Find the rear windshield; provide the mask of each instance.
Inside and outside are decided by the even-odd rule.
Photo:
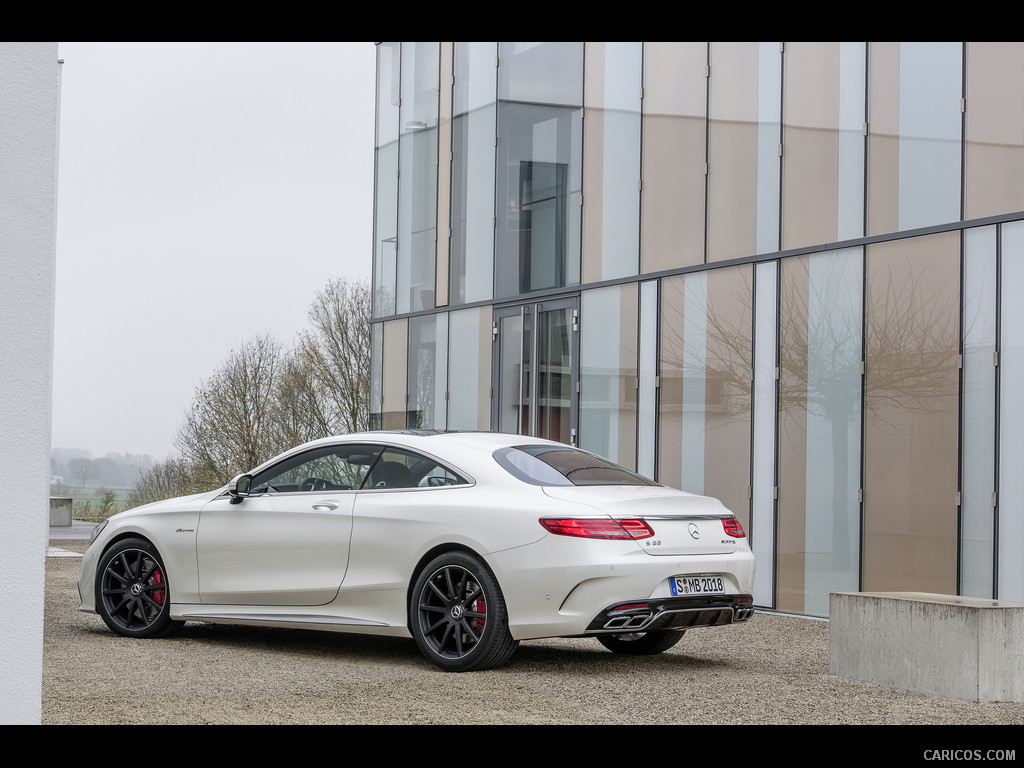
[[[584,451],[564,446],[525,445],[498,449],[494,454],[495,460],[505,469],[520,480],[534,485],[549,486],[638,485],[645,486],[657,486],[654,482],[606,460]]]

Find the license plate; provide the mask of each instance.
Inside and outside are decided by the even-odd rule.
[[[723,578],[719,575],[704,575],[700,576],[683,576],[671,577],[669,581],[670,589],[673,596],[696,594],[713,594],[724,593],[725,587]]]

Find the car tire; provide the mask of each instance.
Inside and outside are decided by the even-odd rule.
[[[411,629],[420,651],[433,663],[446,671],[460,672],[494,668],[508,661],[518,645],[509,632],[505,603],[496,579],[487,566],[478,558],[463,551],[453,551],[435,558],[422,569],[412,590],[410,608]]]
[[[685,633],[685,630],[662,630],[643,633],[632,633],[601,635],[597,637],[599,642],[612,652],[630,655],[654,655],[665,651],[677,644]]]
[[[168,636],[179,629],[185,623],[170,617],[171,589],[163,563],[155,547],[149,542],[140,538],[129,538],[117,542],[106,551],[99,561],[96,583],[96,608],[103,620],[112,631],[125,637],[146,638]]]

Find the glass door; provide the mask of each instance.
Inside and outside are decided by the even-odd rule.
[[[578,358],[578,297],[504,307],[495,311],[493,331],[496,350],[492,380],[495,384],[492,421],[500,432],[538,436],[572,445],[576,445]]]

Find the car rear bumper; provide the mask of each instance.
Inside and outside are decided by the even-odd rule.
[[[607,607],[594,618],[585,630],[587,634],[638,632],[706,626],[717,626],[750,620],[754,612],[752,597],[748,594],[736,595],[721,595],[663,598],[647,601],[619,603]]]

